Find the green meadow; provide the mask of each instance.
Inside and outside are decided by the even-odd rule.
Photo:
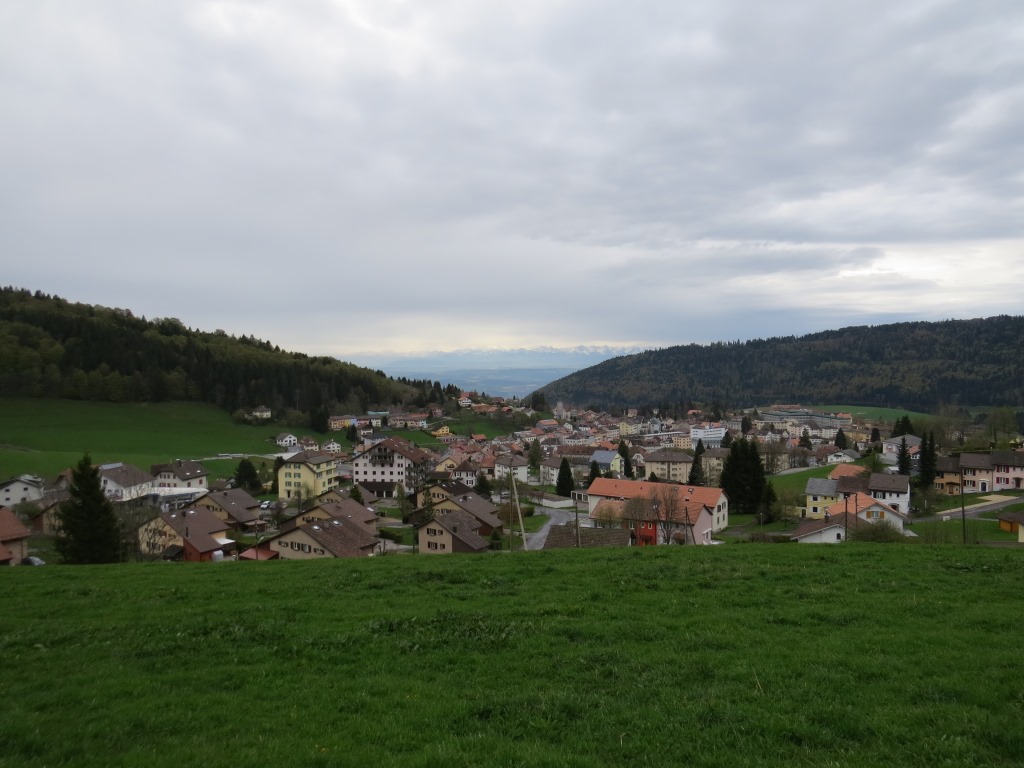
[[[0,613],[0,766],[355,766],[1017,766],[1024,763],[1024,671],[1020,655],[1024,553],[977,546],[784,546],[676,547],[271,563],[166,564],[3,569],[3,609]]]
[[[94,463],[124,461],[144,468],[176,458],[207,458],[223,453],[272,454],[277,448],[271,438],[285,427],[271,425],[253,426],[235,423],[226,412],[208,405],[190,403],[120,404],[78,401],[17,398],[0,398],[0,479],[30,472],[51,479],[60,471],[75,464],[88,451]],[[207,464],[212,471],[220,467]]]

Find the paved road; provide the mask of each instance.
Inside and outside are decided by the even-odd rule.
[[[543,549],[550,527],[554,524],[561,525],[576,519],[576,513],[571,509],[556,509],[538,506],[535,512],[548,515],[549,519],[537,532],[527,535],[526,550],[538,550]],[[581,510],[580,515],[581,520],[585,518],[586,512]]]
[[[1021,497],[1001,497],[997,494],[985,495],[995,500],[966,505],[963,514],[967,517],[975,517],[981,514],[996,511],[1005,507],[1022,501]],[[951,518],[960,516],[961,512],[960,508],[956,508],[945,511],[940,514],[914,518],[913,522],[939,520],[947,516]]]

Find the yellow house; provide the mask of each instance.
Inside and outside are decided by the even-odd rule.
[[[447,425],[443,425],[431,433],[435,437],[441,437],[450,435],[450,430]]]
[[[335,458],[328,454],[309,451],[302,451],[287,459],[278,471],[278,487],[279,499],[284,500],[317,497],[336,486],[340,480]]]

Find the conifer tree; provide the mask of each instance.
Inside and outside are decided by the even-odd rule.
[[[103,491],[98,468],[92,465],[90,457],[87,452],[73,470],[69,494],[70,498],[60,506],[57,513],[58,531],[55,544],[62,561],[69,564],[90,564],[119,562],[120,558],[120,535],[117,517],[112,504]]]
[[[910,454],[905,436],[903,435],[897,455],[897,462],[898,474],[908,476],[911,474],[911,463]]]
[[[692,466],[688,478],[688,485],[693,486],[704,486],[706,483],[706,477],[703,468],[703,464],[702,457],[705,452],[703,441],[700,438],[695,448]]]
[[[575,487],[571,469],[567,458],[563,457],[560,464],[558,475],[556,481],[556,495],[564,497],[570,497]]]
[[[730,509],[739,514],[753,514],[757,512],[765,494],[766,475],[756,443],[745,439],[734,441],[730,448],[730,452],[724,461],[720,481],[721,487],[729,499]]]
[[[841,428],[839,428],[835,437],[834,443],[838,449],[842,450],[846,450],[848,446],[848,440],[845,434]]]
[[[597,479],[601,477],[601,471],[599,465],[596,460],[591,461],[588,479],[588,487]]]

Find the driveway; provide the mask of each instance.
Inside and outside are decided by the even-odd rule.
[[[563,525],[576,519],[576,514],[573,510],[559,509],[538,506],[536,509],[537,513],[547,515],[549,519],[537,532],[527,535],[526,550],[538,550],[543,549],[551,525]],[[585,519],[587,514],[585,510],[581,510],[579,514],[581,521]]]

